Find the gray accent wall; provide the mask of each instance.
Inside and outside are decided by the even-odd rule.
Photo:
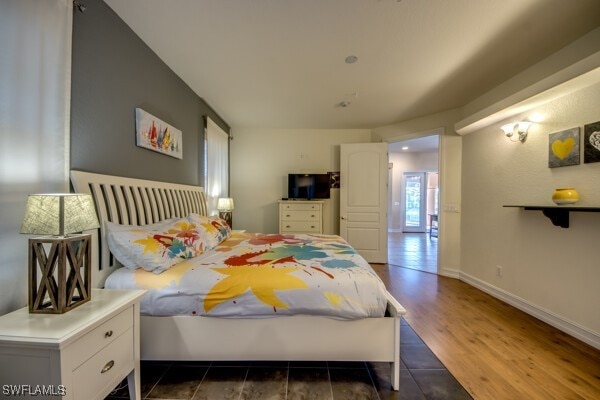
[[[85,0],[86,10],[84,14],[74,9],[73,24],[71,131],[70,163],[72,169],[114,175],[198,185],[203,185],[204,116],[208,116],[229,133],[229,127],[204,100],[193,91],[101,0]],[[183,132],[183,160],[135,146],[135,110],[137,106]]]

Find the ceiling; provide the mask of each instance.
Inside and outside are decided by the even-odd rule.
[[[433,135],[401,141],[389,143],[388,147],[389,153],[424,153],[437,152],[439,148],[439,135]]]
[[[596,0],[177,0],[104,0],[159,57],[233,128],[355,128],[370,129],[462,106],[600,25],[600,1]],[[344,59],[351,55],[358,57],[355,63],[347,64]]]

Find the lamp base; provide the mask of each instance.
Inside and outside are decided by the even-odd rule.
[[[230,211],[220,211],[219,213],[219,217],[226,221],[230,228],[232,229],[232,212]]]
[[[91,235],[86,234],[63,237],[44,237],[29,239],[29,313],[37,313],[62,314],[91,300]],[[50,245],[48,253],[44,245]]]

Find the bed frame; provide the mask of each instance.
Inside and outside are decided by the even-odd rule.
[[[338,320],[321,316],[288,316],[276,318],[250,319],[225,319],[197,316],[173,316],[167,317],[141,316],[141,360],[210,360],[355,361],[391,362],[391,383],[394,390],[398,390],[400,381],[400,318],[407,311],[387,292],[387,311],[385,317],[354,320]],[[92,244],[93,253],[92,278],[93,287],[103,287],[105,280],[111,272],[120,267],[110,254],[104,233],[104,222],[109,221],[122,224],[144,225],[175,217],[185,217],[191,212],[207,215],[206,196],[202,187],[97,174],[79,171],[71,171],[71,178],[75,192],[92,194],[101,226],[99,232],[93,233]]]

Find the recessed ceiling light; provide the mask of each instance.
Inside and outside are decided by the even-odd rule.
[[[356,57],[358,56],[350,55],[345,58],[345,62],[348,64],[352,64],[356,62],[357,62],[358,58]]]
[[[407,150],[410,148],[408,146],[404,146],[403,145],[402,150]]]

